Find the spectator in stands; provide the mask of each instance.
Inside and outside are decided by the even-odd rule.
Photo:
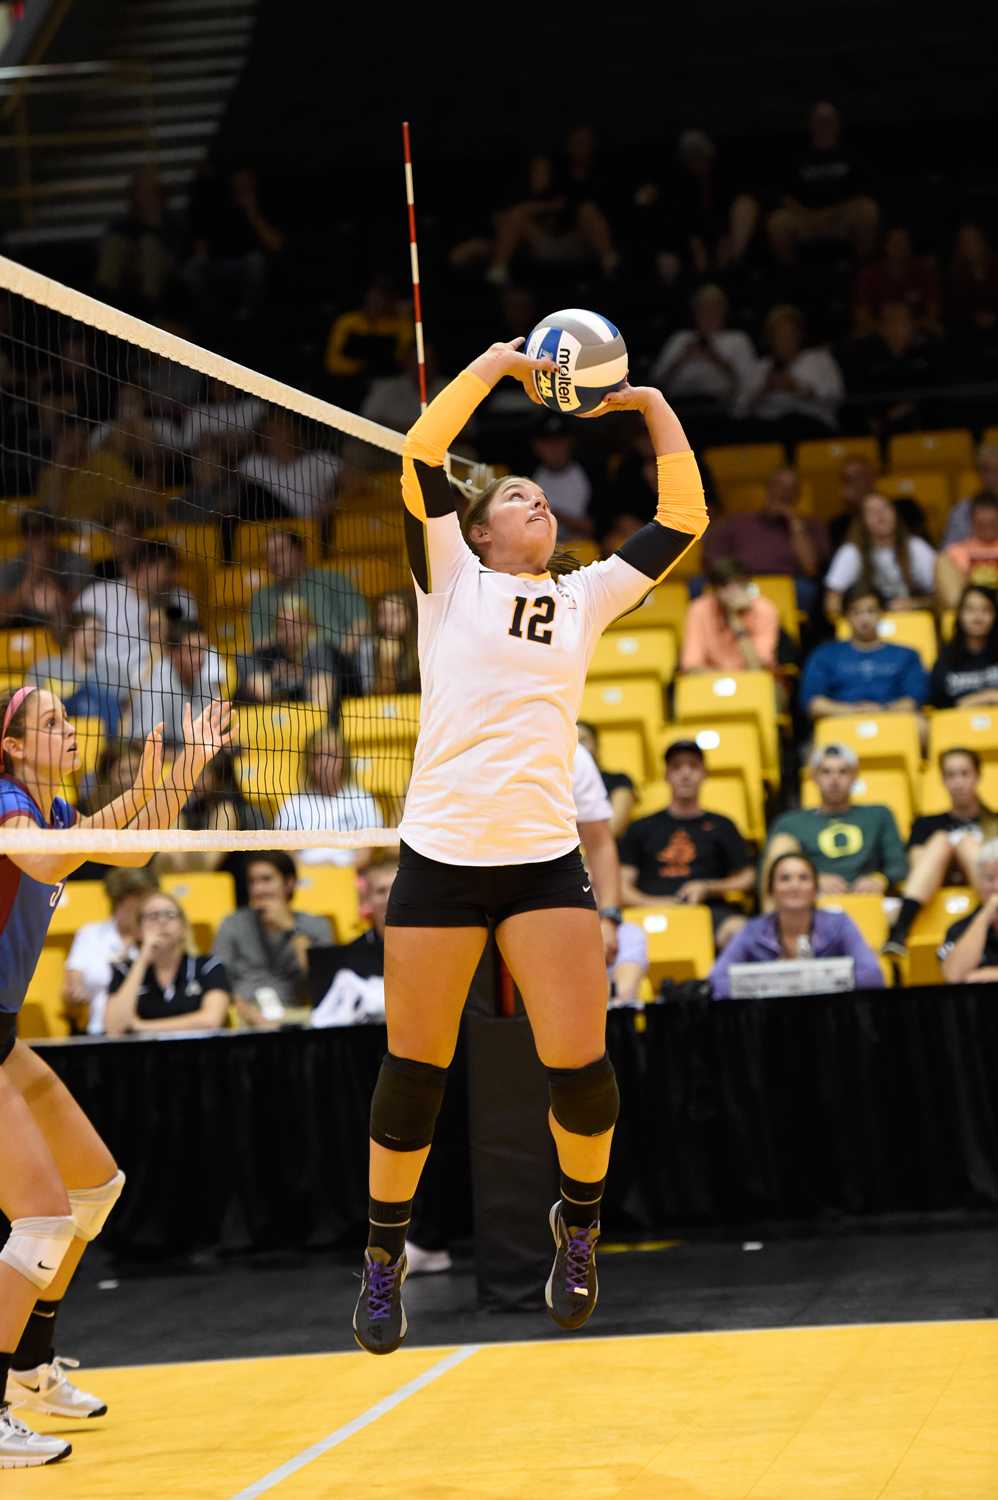
[[[398,858],[389,851],[382,851],[358,873],[360,915],[370,924],[366,931],[350,943],[342,946],[341,951],[345,961],[349,963],[349,955],[353,954],[363,961],[363,968],[358,968],[358,973],[384,975],[384,936],[388,901],[398,868]]]
[[[208,378],[204,400],[186,411],[177,442],[183,452],[193,453],[208,442],[221,463],[233,465],[252,444],[258,427],[264,419],[266,407],[262,400],[237,389],[219,378]]]
[[[975,882],[981,902],[976,912],[953,923],[947,930],[944,942],[938,951],[944,978],[947,983],[998,983],[998,838],[991,838],[979,848],[976,863]]]
[[[943,647],[930,675],[929,701],[934,708],[943,709],[998,705],[998,603],[992,591],[973,584],[964,588],[957,608],[952,640]]]
[[[95,617],[77,612],[70,616],[67,630],[61,634],[59,655],[36,660],[26,678],[39,687],[47,688],[61,698],[70,717],[93,717],[101,719],[106,739],[115,739],[119,732],[121,716],[120,703],[101,678],[98,665],[101,649],[100,627]]]
[[[521,256],[527,264],[568,273],[599,265],[605,274],[612,274],[620,261],[609,223],[602,208],[591,198],[591,183],[574,184],[568,175],[559,172],[552,157],[539,153],[529,161],[525,183],[515,189],[512,202],[496,216],[496,235],[486,279],[497,286],[509,283],[512,263]]]
[[[898,713],[916,714],[926,702],[928,683],[926,673],[916,650],[880,639],[879,626],[884,607],[882,595],[861,581],[848,590],[843,598],[846,619],[851,632],[850,639],[826,642],[816,648],[806,660],[800,684],[800,704],[813,722],[834,715]]]
[[[306,425],[281,408],[269,407],[257,427],[258,446],[239,462],[239,473],[278,500],[286,513],[301,520],[324,516],[333,505],[341,464],[332,453],[310,447],[307,442]]]
[[[114,963],[133,960],[137,955],[140,936],[140,912],[144,899],[159,888],[157,879],[148,868],[116,868],[108,871],[104,883],[112,914],[102,921],[86,923],[77,930],[68,954],[63,979],[63,998],[73,1033],[88,1032],[96,1036],[104,1032],[104,1014]]]
[[[876,330],[888,305],[900,303],[909,309],[917,329],[924,332],[939,333],[940,295],[938,277],[932,259],[915,254],[910,230],[897,224],[885,233],[880,258],[863,267],[857,274],[854,285],[853,312],[853,332],[858,337],[865,337]]]
[[[225,440],[205,435],[188,460],[186,474],[177,494],[170,498],[169,512],[171,519],[186,524],[198,525],[220,523],[227,542],[226,559],[230,561],[236,521],[289,520],[291,515],[278,497],[247,479],[230,461]]]
[[[975,583],[993,590],[998,588],[998,496],[983,492],[971,502],[971,534],[966,540],[950,544],[940,555],[937,572],[937,599],[942,608],[955,608],[966,585]]]
[[[314,569],[307,566],[306,546],[302,536],[291,530],[282,529],[268,533],[264,555],[271,582],[254,593],[250,602],[251,633],[254,644],[262,645],[275,639],[276,621],[283,597],[291,590],[302,599],[325,640],[347,657],[356,652],[367,629],[367,605],[345,574],[332,568]]]
[[[114,455],[131,473],[134,482],[127,488],[136,499],[140,496],[152,512],[162,512],[163,497],[160,492],[182,472],[182,459],[176,448],[181,430],[180,425],[162,417],[152,417],[147,412],[145,394],[135,386],[122,384],[118,388],[112,412],[106,421],[93,426],[89,438],[90,455]],[[89,456],[84,466],[89,466]]]
[[[741,387],[735,410],[742,423],[741,440],[798,442],[802,440],[825,437],[838,429],[838,410],[845,393],[842,373],[834,357],[826,348],[806,346],[804,317],[797,307],[787,304],[770,309],[763,326],[770,353],[756,362],[755,367]]]
[[[294,859],[282,850],[253,855],[247,867],[248,904],[225,918],[216,933],[215,954],[224,965],[239,1014],[248,1025],[259,1025],[281,1018],[285,1008],[307,1004],[307,950],[314,943],[331,943],[334,937],[328,918],[291,910],[297,878]]]
[[[422,411],[418,367],[418,353],[414,345],[406,355],[402,373],[384,376],[373,381],[361,407],[361,414],[374,422],[404,432],[414,425]],[[447,383],[438,370],[435,352],[430,344],[425,349],[427,401],[432,401]]]
[[[384,820],[377,802],[353,780],[350,753],[338,730],[325,727],[312,736],[306,751],[306,784],[300,792],[293,793],[284,801],[274,820],[275,830],[347,833],[384,827]],[[363,850],[330,846],[301,850],[298,861],[303,864],[330,864],[349,866],[366,857]]]
[[[866,893],[881,894],[904,879],[907,867],[904,847],[893,814],[886,806],[852,804],[851,791],[858,769],[858,758],[848,746],[831,743],[814,750],[809,765],[821,799],[819,807],[785,812],[772,824],[763,862],[763,889],[768,888],[768,873],[773,863],[782,853],[803,851],[818,870],[818,887],[821,894]]]
[[[223,698],[226,669],[217,650],[212,647],[206,632],[190,621],[178,621],[170,628],[164,650],[151,659],[146,673],[133,687],[129,696],[130,738],[141,741],[159,725],[163,725],[163,740],[168,747],[182,745],[184,710],[188,705],[195,719],[213,700]]]
[[[155,309],[162,302],[176,268],[181,238],[181,226],[169,211],[156,164],[149,161],[135,171],[130,182],[128,210],[124,216],[109,225],[98,245],[96,276],[98,295],[130,310],[142,313]]]
[[[273,624],[273,638],[257,646],[251,657],[242,664],[235,699],[241,703],[301,702],[319,705],[327,709],[332,721],[338,716],[340,697],[357,685],[352,663],[323,637],[306,599],[292,586],[281,597]]]
[[[842,509],[828,523],[829,540],[835,553],[847,541],[849,531],[860,518],[863,500],[877,489],[878,469],[869,459],[861,455],[850,455],[840,467],[840,494]],[[892,501],[896,514],[913,536],[926,537],[926,518],[921,506],[912,497],[900,497]]]
[[[202,957],[191,954],[188,920],[179,902],[166,892],[154,890],[143,897],[139,917],[139,950],[136,957],[113,963],[105,1014],[105,1031],[112,1037],[136,1032],[157,1033],[221,1029],[226,1023],[230,1001],[229,979],[221,961],[214,955]]]
[[[800,482],[795,470],[786,466],[775,471],[768,480],[763,505],[759,512],[736,514],[723,518],[709,528],[704,541],[703,558],[708,569],[721,559],[736,558],[751,576],[768,574],[794,577],[798,606],[811,614],[818,604],[820,579],[828,557],[827,535],[822,522],[799,514]]]
[[[420,684],[417,645],[417,620],[414,594],[411,589],[388,590],[376,600],[372,614],[372,630],[362,641],[360,657],[360,674],[365,692],[376,694],[405,694],[419,692]]]
[[[258,831],[271,826],[260,804],[247,800],[237,782],[233,754],[227,750],[215,756],[206,769],[195,793],[184,806],[178,826],[191,831]],[[246,867],[250,855],[245,851],[189,850],[162,852],[155,856],[156,874],[218,871],[231,875],[234,881],[236,906],[246,906],[248,898]]]
[[[911,536],[892,502],[876,492],[871,492],[864,499],[846,540],[835,553],[825,577],[825,613],[833,621],[840,616],[845,593],[860,585],[872,589],[881,596],[887,610],[907,610],[932,608],[937,558],[934,549],[921,537]]]
[[[854,959],[854,984],[857,989],[882,988],[885,982],[876,956],[851,918],[844,912],[822,910],[816,904],[820,880],[813,861],[800,852],[787,852],[774,859],[769,870],[766,888],[772,910],[748,922],[715,963],[708,980],[714,1000],[731,997],[730,971],[732,964],[773,962],[848,957]]]
[[[664,182],[653,179],[641,183],[635,195],[636,233],[641,242],[654,246],[656,266],[663,280],[671,286],[687,266],[699,277],[733,270],[741,264],[752,243],[760,216],[759,200],[736,182],[719,159],[715,143],[703,130],[687,129],[678,137],[675,171]]]
[[[866,409],[871,430],[881,439],[895,433],[931,426],[934,412],[933,389],[939,383],[942,372],[942,348],[937,335],[919,327],[909,306],[900,300],[885,303],[875,330],[856,345],[849,364],[849,391],[870,397]]]
[[[777,663],[780,623],[777,607],[753,586],[748,572],[736,557],[728,557],[713,563],[707,570],[708,590],[689,605],[684,625],[679,665],[682,671],[718,671],[773,670]]]
[[[743,331],[728,328],[729,302],[726,293],[715,284],[700,286],[691,299],[694,326],[673,333],[666,342],[652,367],[649,380],[660,387],[674,406],[690,402],[709,403],[719,411],[729,414],[755,371],[757,357],[751,341]]]
[[[964,224],[958,232],[948,274],[945,300],[947,325],[959,337],[975,342],[985,339],[993,342],[998,326],[998,260],[984,230],[976,224]]]
[[[171,609],[178,619],[193,621],[197,619],[197,605],[188,591],[177,585],[176,550],[162,542],[146,541],[133,549],[123,559],[123,578],[96,581],[84,590],[77,601],[77,612],[96,617],[101,633],[99,653],[96,659],[98,680],[120,699],[148,671],[151,655],[151,614],[160,607]]]
[[[751,891],[755,876],[748,848],[733,821],[701,807],[700,791],[707,774],[703,752],[694,740],[678,740],[669,745],[664,755],[665,775],[673,794],[666,810],[633,821],[620,843],[622,900],[625,906],[667,907],[677,904],[706,905],[711,911],[717,949],[722,948],[744,924],[745,918],[725,900],[725,895]]]
[[[18,555],[0,566],[0,624],[5,628],[30,628],[37,623],[46,623],[53,613],[52,589],[54,585],[60,600],[64,595],[78,592],[88,574],[88,562],[85,557],[60,545],[60,522],[45,511],[29,508],[21,512],[19,523],[22,546]]]
[[[558,538],[563,542],[592,537],[594,529],[590,513],[592,486],[589,476],[575,456],[575,438],[565,418],[553,413],[541,420],[532,444],[537,464],[532,473],[533,481],[543,489],[558,523]]]
[[[971,516],[973,499],[980,494],[988,494],[998,499],[998,445],[982,444],[977,454],[978,490],[961,498],[950,512],[941,544],[944,550],[953,543],[969,539],[971,535]]]
[[[371,282],[359,307],[343,313],[335,319],[328,338],[325,356],[325,370],[341,384],[345,393],[353,393],[358,403],[370,381],[399,374],[403,368],[413,340],[411,315],[403,307],[387,279],[380,277]]]
[[[601,775],[613,812],[610,822],[611,833],[618,840],[622,837],[630,822],[636,805],[635,787],[632,778],[624,772],[605,771],[600,761],[600,745],[598,729],[592,724],[580,720],[577,725],[579,741],[593,758]]]
[[[902,890],[902,903],[883,950],[886,955],[904,956],[911,927],[922,908],[944,884],[965,880],[974,883],[977,856],[984,841],[998,837],[998,814],[985,806],[979,797],[980,759],[975,750],[954,747],[939,756],[940,773],[951,803],[949,811],[940,814],[918,816],[912,826],[908,846],[909,873]]]
[[[639,526],[645,524],[654,517],[657,504],[657,458],[646,429],[633,435],[605,486],[598,486],[593,497],[592,510],[596,532],[602,542],[608,530],[624,515],[635,518]]]
[[[766,226],[771,249],[781,265],[795,265],[800,244],[819,242],[848,243],[857,259],[866,260],[872,255],[878,234],[880,211],[871,193],[870,173],[856,152],[843,143],[840,113],[833,104],[823,100],[812,107],[808,121],[809,145],[792,166],[787,178],[781,206],[770,214]]]
[[[206,316],[216,314],[218,301],[233,305],[236,318],[248,319],[264,300],[272,264],[285,246],[285,235],[267,216],[261,204],[257,174],[251,166],[243,165],[225,175],[204,174],[195,181],[191,197],[191,218],[194,240],[193,254],[183,273]]]

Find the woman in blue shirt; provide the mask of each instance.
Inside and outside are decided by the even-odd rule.
[[[884,980],[877,957],[862,936],[856,924],[843,912],[816,909],[818,876],[809,857],[792,851],[776,857],[768,873],[767,890],[773,901],[773,911],[748,922],[726,948],[711,970],[709,981],[714,999],[730,998],[730,969],[732,964],[813,958],[850,957],[854,960],[856,989],[883,988]]]
[[[66,1364],[54,1354],[55,1319],[62,1297],[88,1243],[98,1235],[123,1187],[124,1177],[91,1123],[46,1063],[16,1038],[17,1019],[66,877],[86,860],[84,853],[0,853],[0,1210],[11,1222],[10,1236],[0,1249],[0,1467],[28,1467],[58,1461],[72,1451],[64,1439],[36,1434],[10,1415],[12,1405],[68,1418],[99,1416],[107,1409],[100,1399],[78,1389],[66,1378]],[[174,823],[208,762],[228,741],[229,705],[214,703],[194,722],[186,709],[183,747],[164,777],[162,725],[149,734],[134,786],[94,815],[82,818],[56,793],[78,766],[75,728],[58,696],[28,684],[0,702],[0,827],[8,830],[79,827],[95,829],[160,828]],[[149,854],[104,854],[107,863],[145,865]]]

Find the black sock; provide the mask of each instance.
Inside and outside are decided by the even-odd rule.
[[[387,1202],[369,1198],[369,1225],[368,1248],[377,1247],[386,1251],[392,1262],[402,1254],[412,1214],[412,1199],[401,1202]]]
[[[587,1227],[598,1223],[602,1196],[605,1188],[605,1178],[594,1182],[586,1182],[574,1179],[561,1172],[561,1189],[562,1211],[565,1222],[571,1227]]]
[[[889,933],[889,940],[904,943],[918,914],[922,910],[923,903],[914,898],[903,896],[900,909]]]
[[[11,1359],[11,1367],[16,1371],[32,1370],[42,1364],[50,1363],[54,1357],[55,1333],[55,1321],[60,1305],[59,1301],[54,1302],[37,1300],[19,1343]]]
[[[5,1398],[5,1394],[7,1379],[11,1366],[12,1354],[8,1352],[0,1352],[0,1414],[6,1409],[7,1404]]]

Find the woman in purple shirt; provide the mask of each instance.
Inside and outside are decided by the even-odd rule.
[[[862,936],[855,923],[843,912],[816,909],[817,871],[809,858],[796,851],[780,855],[770,867],[766,888],[773,901],[773,911],[750,921],[731,941],[710,972],[709,980],[714,999],[730,998],[730,966],[735,963],[799,960],[804,956],[816,958],[851,957],[855,965],[856,989],[883,988],[884,980],[877,957]]]

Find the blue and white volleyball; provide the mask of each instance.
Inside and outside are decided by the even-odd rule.
[[[524,352],[532,358],[550,357],[557,365],[557,372],[538,371],[534,373],[534,388],[542,403],[551,410],[566,415],[583,415],[598,407],[607,393],[626,381],[628,368],[627,349],[620,332],[609,320],[594,312],[580,309],[566,309],[552,314],[536,326],[528,337]]]

